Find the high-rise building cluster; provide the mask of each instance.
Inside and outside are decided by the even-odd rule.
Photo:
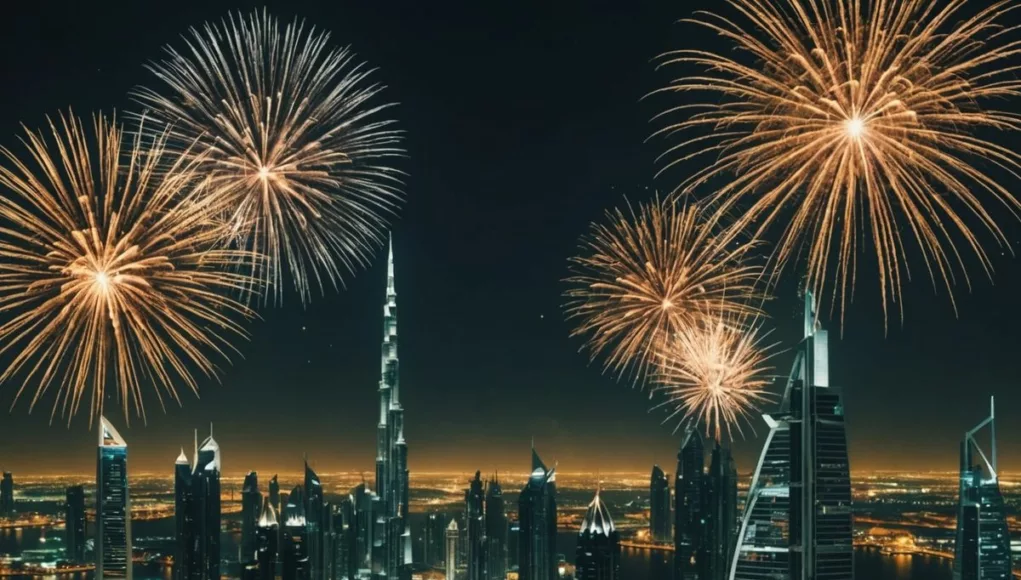
[[[675,577],[679,580],[693,579],[704,580],[723,580],[729,577],[730,567],[738,527],[737,508],[737,476],[735,464],[729,450],[718,443],[714,444],[707,472],[705,462],[705,446],[698,428],[689,427],[685,432],[678,458],[677,472],[675,478],[674,540],[675,558]]]
[[[448,555],[444,564],[447,573],[463,576],[467,580],[503,580],[508,570],[508,555],[507,548],[508,524],[503,498],[502,488],[497,476],[485,482],[478,470],[465,492],[463,527],[459,527],[453,519],[447,529],[448,534],[456,528],[460,533],[458,543],[463,545],[463,550],[459,549],[452,560]],[[427,555],[435,559],[435,547],[430,547],[430,543],[435,544],[436,532],[427,530],[426,547]],[[440,514],[430,514],[427,526],[438,527],[442,521]],[[463,558],[457,557],[463,551]]]

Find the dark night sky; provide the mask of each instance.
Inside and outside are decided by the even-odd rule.
[[[435,2],[342,1],[269,3],[278,17],[304,16],[377,67],[407,135],[407,204],[395,226],[402,387],[412,470],[526,470],[531,436],[546,459],[559,461],[563,470],[646,470],[656,461],[673,470],[678,437],[649,412],[648,396],[602,375],[570,338],[560,309],[567,258],[589,223],[628,194],[633,201],[670,188],[682,176],[674,171],[654,180],[657,156],[669,142],[649,138],[652,114],[676,101],[641,97],[669,80],[652,59],[670,48],[715,41],[675,21],[701,6],[721,8],[720,2]],[[183,406],[161,413],[151,398],[149,421],[121,430],[131,445],[133,469],[169,472],[179,447],[191,441],[191,429],[214,422],[227,470],[297,471],[304,451],[321,470],[372,470],[384,274],[382,253],[374,266],[303,310],[292,295],[283,308],[267,309],[221,384],[205,385],[200,401],[186,393]],[[936,295],[923,276],[906,287],[906,320],[884,332],[875,277],[863,275],[841,339],[831,338],[831,381],[845,387],[853,468],[955,469],[959,434],[982,417],[990,394],[998,397],[1001,467],[1021,471],[1021,406],[1019,341],[1021,264],[997,251],[995,286],[975,272],[973,292],[958,288],[958,317],[944,294]],[[192,2],[104,2],[58,9],[48,2],[24,2],[0,24],[0,143],[14,147],[18,122],[37,127],[47,115],[70,105],[80,112],[128,108],[127,90],[150,79],[141,65],[186,28],[250,5]],[[0,466],[22,473],[93,471],[95,433],[82,415],[69,427],[48,424],[48,408],[29,415],[24,403],[0,417]],[[798,338],[800,315],[795,276],[789,276],[771,310],[778,340],[791,348]],[[749,472],[762,439],[736,442],[740,470]],[[17,385],[0,386],[0,401],[9,404]],[[791,352],[777,358],[779,372],[787,373]],[[1015,241],[1019,229],[1005,220]]]

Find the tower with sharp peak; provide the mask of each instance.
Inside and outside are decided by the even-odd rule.
[[[404,412],[400,399],[397,310],[393,245],[391,236],[388,249],[386,293],[383,309],[383,336],[381,352],[381,376],[379,384],[379,421],[377,427],[376,481],[377,536],[374,540],[373,575],[381,580],[409,580],[411,571],[411,540],[407,520],[409,490],[407,458],[407,444],[404,433]]]

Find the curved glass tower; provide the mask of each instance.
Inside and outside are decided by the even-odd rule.
[[[828,334],[817,325],[813,296],[806,291],[803,339],[799,346],[778,413],[764,416],[769,431],[749,489],[730,575],[731,580],[853,580],[851,493],[846,435],[840,391],[830,385],[828,370]]]
[[[994,401],[990,398],[990,415],[967,433],[961,443],[959,502],[955,541],[954,580],[1010,580],[1012,571],[1009,530],[1006,521],[1006,508],[999,488],[995,436],[995,424]],[[987,456],[978,442],[977,437],[988,426],[991,454]]]

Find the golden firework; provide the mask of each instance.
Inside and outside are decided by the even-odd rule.
[[[189,31],[183,53],[167,46],[167,58],[148,67],[163,84],[158,90],[139,88],[133,94],[137,101],[152,110],[148,113],[171,125],[175,141],[187,144],[197,141],[204,146],[193,150],[207,157],[206,166],[212,177],[210,192],[234,226],[231,233],[238,246],[260,255],[254,275],[271,285],[278,302],[282,295],[282,278],[289,273],[302,300],[307,301],[313,288],[342,283],[342,274],[363,266],[387,229],[386,220],[401,200],[400,172],[387,165],[402,154],[401,135],[384,114],[391,104],[374,104],[382,86],[369,81],[373,71],[358,63],[349,50],[330,47],[329,36],[296,20],[284,27],[264,11],[229,16],[226,20]]]
[[[659,362],[655,376],[658,393],[666,397],[661,406],[673,407],[665,423],[680,417],[679,425],[690,422],[704,426],[706,435],[720,440],[724,431],[732,438],[734,429],[743,435],[742,422],[749,422],[751,412],[770,399],[767,389],[771,383],[769,361],[774,355],[772,351],[776,344],[764,345],[763,341],[769,333],[761,333],[761,326],[756,320],[748,323],[721,315],[707,315],[698,323],[683,327],[669,340]]]
[[[997,133],[1021,129],[1021,114],[1000,108],[1020,91],[1017,27],[1003,20],[1018,5],[1006,0],[961,16],[967,0],[776,0],[730,0],[734,17],[702,12],[692,20],[722,38],[720,50],[686,49],[665,55],[666,63],[681,63],[701,70],[672,84],[663,91],[704,95],[668,111],[692,114],[663,132],[682,134],[682,141],[670,150],[675,165],[709,154],[711,163],[683,182],[678,190],[688,192],[711,180],[717,188],[711,198],[724,210],[742,209],[734,225],[762,237],[772,226],[782,230],[771,260],[774,281],[788,262],[806,256],[808,287],[820,296],[833,283],[832,305],[840,304],[842,317],[855,285],[858,249],[868,244],[874,247],[885,318],[889,301],[899,302],[903,318],[902,284],[909,275],[908,250],[919,251],[934,286],[941,280],[951,297],[957,269],[971,287],[962,253],[954,241],[959,238],[974,253],[988,276],[992,265],[977,232],[986,229],[1000,246],[1009,245],[993,214],[1001,206],[1016,217],[1020,204],[1001,181],[1019,175],[1021,155],[990,140]]]
[[[51,387],[57,390],[50,419],[59,411],[71,419],[87,396],[93,418],[103,411],[108,385],[116,389],[126,417],[131,407],[144,418],[143,387],[152,384],[162,407],[167,397],[180,402],[175,384],[181,383],[197,394],[197,375],[216,376],[217,368],[211,356],[227,358],[228,336],[247,336],[231,315],[249,316],[249,309],[227,296],[252,285],[245,275],[222,271],[246,258],[242,251],[218,248],[226,227],[211,217],[196,158],[173,156],[165,153],[165,137],[126,136],[116,121],[96,116],[90,129],[71,113],[49,122],[49,133],[24,130],[25,161],[6,148],[0,148],[0,186],[7,190],[0,203],[0,353],[10,362],[0,375],[0,384],[18,380],[15,404],[26,389],[32,392],[31,410]]]
[[[618,209],[606,213],[606,223],[594,223],[581,243],[581,255],[572,258],[566,309],[567,317],[576,324],[571,336],[583,336],[593,357],[605,353],[604,369],[611,369],[620,375],[631,374],[636,382],[644,380],[665,339],[679,330],[695,323],[706,311],[740,315],[758,314],[756,301],[762,300],[755,287],[762,269],[747,260],[756,242],[742,239],[735,229],[718,227],[717,218],[697,206],[657,198],[640,205],[637,212],[628,204],[626,212]]]

